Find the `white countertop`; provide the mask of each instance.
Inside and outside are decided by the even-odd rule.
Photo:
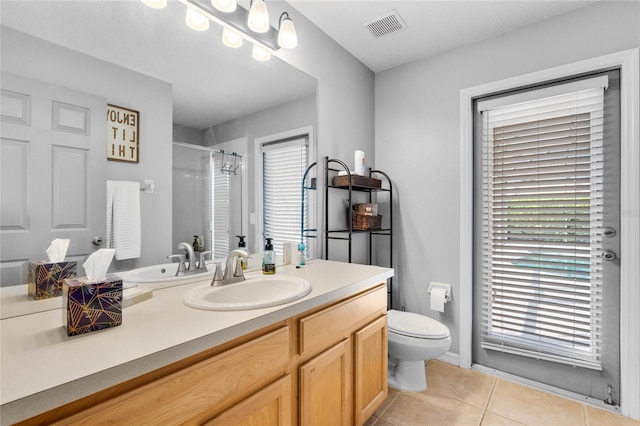
[[[277,273],[306,278],[311,284],[313,291],[303,298],[283,305],[246,311],[207,311],[190,308],[182,304],[182,297],[189,289],[201,285],[203,281],[154,291],[152,298],[123,309],[123,325],[68,338],[63,326],[62,309],[54,309],[0,320],[1,345],[0,358],[1,381],[0,386],[0,416],[2,424],[9,424],[35,415],[146,373],[284,319],[369,288],[393,276],[393,269],[381,267],[312,259],[304,268],[298,269],[291,265],[278,267]],[[261,272],[248,272],[248,277]]]

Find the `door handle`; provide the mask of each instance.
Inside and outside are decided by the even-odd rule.
[[[94,246],[98,246],[102,245],[103,241],[103,238],[99,236],[97,236],[92,239],[92,243]]]
[[[612,261],[616,259],[617,257],[616,253],[614,251],[606,249],[607,250],[603,250],[602,258],[607,261]]]

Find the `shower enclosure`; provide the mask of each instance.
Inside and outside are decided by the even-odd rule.
[[[242,192],[244,175],[244,167],[242,155],[206,147],[178,142],[173,142],[173,178],[172,239],[174,249],[181,242],[193,243],[194,239],[198,237],[202,251],[214,251],[214,259],[223,260],[232,247],[236,247],[236,235],[245,235],[243,200]]]

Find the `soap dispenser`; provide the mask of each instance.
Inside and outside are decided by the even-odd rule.
[[[276,270],[275,259],[275,254],[273,248],[272,242],[272,238],[266,238],[266,242],[263,254],[263,258],[262,267],[263,274],[275,274]]]
[[[236,236],[239,238],[238,247],[239,248],[247,252],[246,247],[247,247],[244,234],[243,236],[240,235]],[[245,257],[241,256],[238,257],[241,259],[241,266],[243,270],[247,270],[246,269],[248,265],[248,261]]]
[[[194,240],[192,244],[193,251],[196,252],[200,251],[200,248],[199,239],[198,235],[195,235],[194,238]]]
[[[302,267],[305,266],[306,262],[305,250],[306,248],[304,243],[299,243],[298,246],[298,267]]]

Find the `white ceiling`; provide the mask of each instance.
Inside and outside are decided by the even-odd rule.
[[[454,49],[588,4],[594,1],[529,0],[495,1],[478,0],[474,1],[449,1],[415,0],[411,1],[369,0],[354,1],[350,0],[288,0],[294,7],[373,71],[377,72]],[[395,9],[407,24],[406,29],[376,39],[362,24]]]

